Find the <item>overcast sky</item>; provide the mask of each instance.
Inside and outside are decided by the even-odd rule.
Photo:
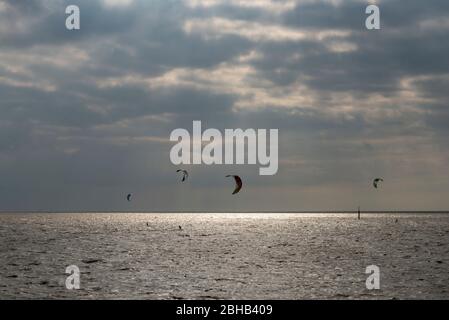
[[[449,0],[360,1],[320,0],[141,0],[0,0],[0,210],[184,210],[355,210],[359,204],[364,210],[449,210]],[[259,165],[229,166],[188,165],[191,177],[183,184],[169,158],[171,131],[177,128],[192,130],[192,120],[201,120],[205,128],[279,129],[279,172],[274,176],[258,176]],[[365,7],[376,2],[381,9],[381,31],[365,29]],[[65,7],[72,3],[81,9],[81,30],[68,32],[65,27]],[[232,196],[233,182],[223,176],[230,173],[240,174],[245,186],[238,195]],[[372,181],[376,176],[386,179],[380,190],[373,190]],[[124,197],[131,191],[135,200],[128,204]]]

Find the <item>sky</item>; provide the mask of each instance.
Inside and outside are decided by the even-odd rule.
[[[337,0],[46,0],[0,0],[0,211],[224,211],[355,210],[359,205],[366,210],[449,210],[449,0],[391,0],[385,1]],[[174,129],[185,128],[191,132],[193,120],[201,120],[204,128],[279,129],[279,170],[275,176],[259,176],[259,165],[183,165],[191,174],[184,184],[169,157],[171,147],[170,134]],[[378,4],[381,15],[381,30],[367,30],[365,9],[370,4]],[[69,5],[80,6],[81,30],[67,30],[65,8]],[[232,196],[233,184],[226,174],[240,174],[244,185],[239,194]],[[372,186],[372,179],[382,177],[385,181],[377,191]],[[133,201],[128,203],[124,197],[133,192]]]

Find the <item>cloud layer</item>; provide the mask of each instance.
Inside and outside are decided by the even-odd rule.
[[[34,0],[26,1],[0,0],[0,210],[231,210],[343,210],[361,207],[376,210],[441,210],[449,208],[449,153],[448,148],[449,86],[449,2],[442,0],[376,1],[381,10],[381,31],[365,30],[366,1],[310,0],[285,1],[159,0]],[[204,126],[215,128],[279,128],[279,173],[272,177],[259,177],[258,166],[192,166],[189,182],[181,185],[169,160],[169,133],[178,127],[191,130],[192,120],[201,120]],[[77,4],[81,11],[81,31],[68,31],[65,27],[65,6]],[[229,173],[239,173],[244,179],[244,191],[237,197],[229,196],[233,185],[223,176]],[[378,176],[385,178],[384,189],[373,192],[371,179]],[[128,192],[136,194],[132,205],[122,201]]]

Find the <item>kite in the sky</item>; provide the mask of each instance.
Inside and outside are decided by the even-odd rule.
[[[232,194],[236,194],[237,193],[241,190],[242,186],[242,181],[240,177],[236,175],[228,175],[225,177],[233,177],[235,181],[236,186],[235,187],[235,188]]]
[[[128,194],[126,198],[128,200],[126,201],[131,201],[132,194]]]
[[[175,172],[181,172],[183,173],[182,182],[184,182],[188,177],[189,176],[187,171],[185,170],[179,169]]]
[[[384,180],[381,178],[376,178],[375,180],[374,178],[373,184],[374,188],[375,188],[377,189],[379,185],[379,182],[383,182]]]

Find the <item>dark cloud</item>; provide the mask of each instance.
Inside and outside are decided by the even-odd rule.
[[[448,18],[449,10],[448,3],[441,1],[431,1],[427,6],[418,1],[409,1],[406,6],[402,1],[386,1],[380,3],[382,27],[380,31],[365,31],[365,5],[360,2],[345,1],[337,5],[325,2],[315,2],[298,5],[295,9],[285,14],[283,21],[288,26],[293,26],[302,30],[350,30],[351,35],[343,39],[335,39],[336,45],[346,42],[356,46],[356,50],[345,52],[334,52],[326,47],[326,42],[306,41],[295,43],[268,43],[260,48],[264,55],[263,59],[259,60],[254,64],[263,75],[278,84],[285,85],[300,79],[313,89],[336,91],[350,91],[354,94],[377,93],[388,95],[398,90],[399,81],[402,77],[426,74],[446,74],[449,69],[448,60],[444,58],[449,54],[449,47],[444,39],[447,35],[447,26],[438,27],[427,30],[421,24],[429,19]],[[291,58],[296,54],[300,55],[297,60]]]

